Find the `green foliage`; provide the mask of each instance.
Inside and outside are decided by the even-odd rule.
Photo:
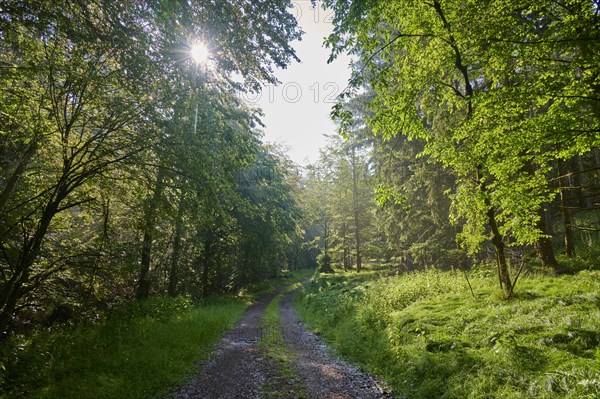
[[[314,273],[314,269],[300,269],[298,270],[285,270],[279,273],[278,277],[267,279],[255,284],[249,284],[242,289],[239,294],[243,296],[250,296],[250,298],[257,298],[275,290],[276,288],[284,285],[293,283],[295,281],[300,280]]]
[[[580,157],[597,150],[599,144],[598,69],[597,4],[588,0],[574,1],[567,5],[554,1],[455,1],[407,2],[328,0],[323,3],[333,10],[334,31],[326,41],[334,57],[346,50],[359,56],[345,97],[366,97],[369,111],[362,119],[382,141],[395,140],[400,134],[423,143],[416,155],[436,161],[454,175],[454,183],[442,188],[452,195],[451,218],[458,230],[458,240],[471,254],[480,251],[483,243],[491,238],[499,254],[508,245],[536,245],[543,259],[548,259],[548,227],[543,219],[546,206],[556,198],[557,188],[549,176],[563,160],[579,160],[578,175],[584,173]],[[580,180],[575,184],[570,169],[561,171],[561,191],[592,189]],[[357,113],[338,104],[333,113],[344,128]],[[388,184],[404,171],[389,168],[382,182]],[[511,285],[504,263],[499,255],[498,266],[506,287]],[[383,159],[410,153],[383,147]],[[564,200],[561,212],[568,213],[574,204]],[[595,161],[589,170],[597,170],[599,164]],[[397,188],[411,187],[402,181]],[[588,191],[584,196],[597,197]],[[398,167],[404,164],[391,161]]]
[[[256,161],[250,168],[243,170],[238,180],[238,187],[239,193],[245,203],[242,212],[233,212],[237,220],[240,231],[239,243],[242,253],[241,261],[238,267],[237,279],[240,284],[257,281],[269,277],[273,277],[286,262],[287,251],[294,237],[298,235],[298,226],[302,214],[293,195],[295,191],[291,181],[292,175],[292,169],[289,161],[281,154],[277,153],[276,148],[269,152],[264,151],[258,152]]]
[[[332,273],[333,271],[331,263],[331,257],[328,252],[323,252],[325,253],[320,254],[318,258],[317,259],[318,265],[318,269],[320,273]]]
[[[375,255],[376,249],[369,244],[372,233],[372,214],[375,207],[372,188],[370,182],[371,172],[368,158],[369,154],[369,144],[362,133],[355,127],[351,135],[344,140],[339,136],[331,137],[329,145],[320,151],[320,159],[307,167],[308,173],[302,182],[304,187],[300,193],[301,202],[305,215],[305,228],[309,233],[316,250],[331,257],[331,266],[340,267],[346,270]]]
[[[118,312],[107,321],[95,326],[55,327],[24,336],[13,336],[9,342],[2,345],[5,351],[9,346],[13,348],[4,359],[9,359],[11,365],[1,384],[5,397],[48,398],[114,398],[118,397],[139,398],[150,398],[163,395],[178,384],[197,367],[198,361],[206,357],[223,332],[233,324],[241,314],[246,305],[246,299],[221,297],[203,305],[194,305],[183,298],[165,298],[152,299]]]
[[[457,271],[443,272],[432,270],[410,273],[395,277],[383,277],[375,273],[358,277],[353,275],[322,276],[305,285],[302,294],[295,299],[295,305],[309,326],[323,335],[340,354],[386,379],[392,386],[397,395],[415,398],[512,398],[516,397],[549,398],[596,397],[600,392],[600,360],[599,356],[600,338],[597,329],[600,318],[599,298],[600,276],[599,271],[584,271],[572,276],[559,277],[543,274],[524,278],[514,301],[497,300],[488,294],[497,284],[494,276],[487,268],[468,273],[476,298],[471,297],[464,275]]]
[[[290,43],[301,35],[288,0],[277,0],[266,3],[244,1],[113,3],[100,1],[6,2],[0,12],[0,234],[0,336],[41,322],[39,315],[63,304],[75,308],[78,321],[93,319],[104,310],[127,300],[148,298],[152,294],[203,296],[235,289],[274,275],[287,265],[288,244],[299,236],[296,225],[300,216],[294,200],[290,172],[293,166],[276,151],[260,142],[260,111],[249,108],[240,98],[240,92],[258,89],[263,83],[276,81],[272,70],[298,59]],[[188,54],[192,42],[201,39],[212,49],[211,67],[193,65]],[[230,80],[233,74],[243,79],[242,83]]]
[[[254,299],[278,287],[302,279],[311,274],[312,270],[285,271],[278,277],[247,288],[237,296],[214,295],[203,299],[200,304],[192,303],[187,297],[154,297],[143,301],[124,303],[113,309],[107,320],[93,325],[54,325],[49,328],[40,328],[26,334],[15,334],[0,345],[0,398],[79,398],[83,397],[96,398],[154,398],[165,394],[182,383],[192,373],[196,371],[199,362],[209,354],[214,344],[222,335],[241,315],[245,307]],[[278,323],[277,307],[268,311],[272,322]],[[264,331],[277,331],[270,327]]]
[[[456,232],[449,223],[450,203],[446,194],[455,184],[455,179],[429,157],[419,155],[423,148],[423,143],[399,136],[390,141],[376,136],[373,140],[374,145],[372,161],[375,181],[379,184],[375,193],[379,207],[375,215],[375,227],[384,237],[385,253],[390,257],[398,257],[399,266],[406,270],[415,267],[435,266],[443,268],[450,267],[453,263],[449,261],[452,251],[457,251],[455,243]]]
[[[380,184],[375,190],[375,201],[379,207],[383,208],[387,204],[391,203],[393,205],[403,205],[406,201],[406,197],[399,193],[398,189],[388,184]],[[409,212],[410,210],[407,206],[404,211]]]

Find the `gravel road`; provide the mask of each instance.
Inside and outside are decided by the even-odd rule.
[[[280,302],[280,312],[284,342],[292,360],[293,377],[281,375],[280,367],[257,346],[262,334],[260,320],[268,303],[278,294],[273,293],[261,298],[248,308],[236,326],[222,339],[209,359],[201,365],[199,374],[191,379],[188,383],[169,395],[167,399],[257,399],[261,398],[296,399],[349,399],[394,398],[386,392],[369,375],[331,355],[327,347],[301,323],[291,305],[291,293],[286,294]]]

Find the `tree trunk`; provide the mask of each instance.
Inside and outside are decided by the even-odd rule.
[[[500,286],[504,293],[506,299],[508,299],[512,296],[513,288],[507,263],[504,250],[505,246],[502,239],[495,217],[495,212],[493,208],[490,208],[487,213],[488,221],[492,234],[491,240],[495,248],[497,265],[499,277]]]
[[[558,267],[558,263],[555,257],[553,245],[550,237],[542,237],[535,243],[534,247],[542,263],[542,266],[549,267],[554,269]],[[537,223],[537,227],[542,234],[548,236],[550,233],[547,223],[547,213],[542,205],[538,211],[539,220]],[[524,168],[527,173],[534,175],[535,169],[531,162],[526,162]]]
[[[109,238],[110,205],[110,196],[102,206],[103,210],[103,221],[102,234],[98,248],[98,254],[95,258],[93,267],[91,272],[87,290],[88,299],[91,303],[94,299],[94,284],[97,272],[100,266],[102,259],[102,254],[104,250],[105,245]]]
[[[345,219],[342,225],[342,234],[343,256],[343,267],[344,271],[348,271],[350,267],[349,262],[349,251],[347,239],[347,229],[346,222]]]
[[[21,298],[22,294],[21,292],[22,282],[19,280],[15,286],[14,284],[10,293],[7,297],[0,311],[0,343],[8,336],[8,329],[15,315],[17,302]]]
[[[177,287],[179,280],[179,261],[180,257],[182,236],[184,233],[183,219],[185,208],[185,200],[182,193],[182,197],[180,199],[175,229],[175,234],[173,242],[173,251],[171,261],[171,266],[169,275],[168,294],[169,296],[173,297],[177,295]]]
[[[577,155],[577,169],[581,183],[581,189],[583,198],[583,208],[588,209],[594,209],[594,201],[593,196],[590,190],[590,183],[588,180],[587,174],[585,168],[585,164],[583,163],[583,159],[581,155]]]
[[[555,256],[553,245],[550,237],[541,237],[535,245],[536,251],[542,262],[542,266],[551,268],[555,269],[559,266]],[[539,213],[540,219],[538,223],[538,227],[544,235],[550,235],[550,231],[546,222],[546,213],[547,213],[544,209],[540,209]]]
[[[5,204],[14,190],[19,179],[27,167],[36,150],[35,146],[30,146],[23,155],[20,160],[14,171],[6,181],[6,183],[4,187],[0,193],[0,215],[4,208]]]
[[[59,211],[59,205],[69,192],[59,184],[54,197],[49,200],[40,219],[37,229],[31,238],[25,238],[21,253],[14,265],[14,273],[8,281],[2,285],[2,291],[0,295],[0,337],[6,337],[8,327],[13,319],[16,311],[18,302],[28,290],[24,289],[25,285],[29,282],[31,267],[39,255],[42,244],[51,222],[53,218]]]
[[[576,202],[578,207],[584,209],[587,207],[586,195],[585,188],[585,177],[583,166],[580,154],[568,161],[568,169],[574,173],[571,173],[572,189],[573,197],[576,198]]]
[[[329,224],[325,219],[323,222],[323,234],[322,238],[323,246],[323,251],[324,253],[328,252],[329,248]]]
[[[359,272],[362,270],[361,241],[360,232],[359,214],[358,203],[358,186],[357,182],[358,178],[357,173],[356,148],[353,144],[352,149],[352,168],[353,190],[353,205],[354,219],[356,234],[355,233],[356,241],[356,271]]]
[[[565,232],[565,245],[566,253],[569,258],[573,258],[575,255],[575,244],[570,205],[568,190],[571,185],[569,173],[565,168],[563,161],[559,160],[558,162],[559,176],[560,174],[559,183],[559,188],[562,214]]]
[[[152,250],[157,210],[164,188],[164,172],[161,167],[157,174],[156,182],[153,193],[144,216],[145,223],[144,230],[144,236],[141,251],[141,261],[138,285],[136,292],[136,299],[140,300],[148,298],[150,291],[150,271]]]
[[[487,192],[487,186],[482,180],[481,168],[478,166],[476,173],[477,181],[479,181],[479,188],[485,196],[484,202],[487,209],[486,215],[488,220],[488,224],[492,233],[491,240],[495,248],[497,269],[499,278],[499,283],[506,299],[510,299],[512,296],[514,287],[513,287],[505,254],[505,246],[503,242],[503,238],[499,230],[495,215],[495,210],[492,205]]]
[[[350,261],[349,248],[346,246],[344,246],[343,251],[343,265],[344,271],[348,271],[350,268]]]

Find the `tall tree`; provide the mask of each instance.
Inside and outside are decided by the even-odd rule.
[[[53,3],[28,4],[12,2],[2,9],[2,29],[5,60],[18,73],[5,75],[8,95],[18,101],[23,97],[45,117],[45,129],[28,130],[32,123],[27,118],[22,125],[14,119],[14,111],[10,108],[7,113],[14,126],[3,139],[17,143],[24,140],[27,144],[14,172],[24,169],[22,163],[31,157],[31,152],[35,152],[37,160],[24,180],[9,184],[10,193],[5,196],[3,215],[4,278],[0,298],[0,331],[4,331],[18,308],[20,299],[39,287],[51,275],[65,266],[64,262],[49,262],[43,259],[44,244],[49,231],[60,232],[60,227],[54,223],[58,214],[69,212],[73,215],[85,204],[94,200],[93,181],[100,176],[112,172],[117,164],[146,148],[155,138],[155,130],[140,117],[140,113],[153,114],[148,95],[140,89],[143,80],[151,90],[153,81],[150,77],[157,66],[145,58],[135,58],[150,42],[142,40],[136,45],[126,38],[127,33],[142,34],[142,29],[110,26],[105,14],[92,19],[87,6],[73,4],[63,8]],[[26,93],[22,80],[25,75],[33,81],[37,91]],[[123,20],[133,20],[134,8],[120,10]],[[105,40],[96,41],[99,34]]]
[[[256,141],[255,114],[244,109],[239,111],[239,101],[233,101],[235,90],[255,90],[261,82],[274,82],[273,66],[284,67],[296,57],[289,42],[301,36],[288,1],[144,2],[129,3],[97,1],[24,2],[8,0],[0,5],[0,47],[1,51],[0,152],[2,159],[0,202],[2,253],[0,260],[0,331],[4,333],[16,312],[35,299],[36,292],[58,280],[52,278],[74,265],[87,263],[89,258],[106,259],[106,249],[119,247],[107,242],[113,224],[109,218],[126,214],[127,207],[138,212],[134,220],[143,219],[142,265],[138,282],[138,298],[144,298],[150,291],[149,278],[154,260],[151,249],[166,215],[178,214],[173,200],[179,190],[191,187],[174,184],[187,180],[202,180],[212,172],[206,164],[202,170],[171,166],[173,147],[182,146],[177,134],[191,135],[189,106],[197,109],[199,92],[190,75],[189,48],[195,40],[209,41],[221,77],[213,89],[202,94],[215,96],[215,105],[205,108],[210,116],[219,115],[209,130],[247,139],[236,141],[215,137],[217,155],[232,161],[227,173],[252,158],[251,151],[227,149],[225,145]],[[96,204],[100,197],[122,195],[114,201],[105,201],[118,212],[111,213]],[[134,229],[119,228],[128,243],[133,243]],[[129,185],[130,191],[110,186],[110,181]],[[229,78],[237,72],[245,79],[241,85]],[[170,241],[162,237],[158,243],[168,249]],[[143,176],[154,175],[146,189]],[[105,223],[88,222],[85,218],[102,220],[103,211]],[[92,275],[98,275],[97,261]],[[142,207],[145,192],[147,207]],[[228,180],[215,181],[216,186]],[[161,212],[166,205],[170,212]]]
[[[305,210],[310,216],[308,220],[318,228],[321,255],[334,264],[340,263],[345,270],[350,269],[352,264],[356,264],[356,270],[361,271],[363,256],[373,256],[371,247],[366,244],[370,241],[371,221],[371,214],[375,205],[372,196],[372,190],[369,184],[370,173],[368,165],[368,149],[358,136],[346,141],[341,137],[332,137],[328,146],[322,149],[319,162],[308,166],[309,172],[305,178],[303,193]]]
[[[513,289],[504,252],[507,234],[517,244],[534,244],[544,237],[539,222],[542,205],[553,198],[546,176],[554,159],[588,151],[596,145],[598,120],[594,110],[597,99],[592,85],[575,72],[576,67],[594,76],[598,69],[588,63],[597,57],[586,51],[597,43],[597,18],[593,1],[579,1],[567,6],[550,1],[539,4],[442,1],[389,4],[378,1],[327,1],[335,11],[334,32],[327,42],[333,46],[333,54],[349,49],[359,54],[370,70],[369,78],[377,95],[372,103],[375,114],[371,121],[374,131],[384,137],[392,137],[399,133],[428,141],[424,152],[454,171],[458,177],[452,208],[454,218],[465,222],[460,236],[464,244],[474,252],[488,236],[495,246],[500,283],[507,297]],[[575,15],[580,15],[575,33],[566,26]],[[564,141],[570,132],[579,132],[568,145]],[[573,120],[574,111],[586,114],[582,119]],[[364,77],[357,74],[354,81],[358,82]],[[560,142],[562,151],[553,151]],[[583,42],[584,52],[578,49]]]

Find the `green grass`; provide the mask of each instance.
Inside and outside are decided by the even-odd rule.
[[[22,342],[17,364],[13,365],[7,378],[9,383],[4,397],[51,398],[150,398],[163,394],[184,381],[185,377],[197,368],[198,361],[206,357],[212,348],[212,344],[238,319],[247,305],[247,300],[240,298],[221,298],[208,305],[198,306],[188,305],[176,313],[164,314],[159,311],[149,314],[111,320],[101,325],[92,327],[65,328],[61,331],[41,331]],[[168,305],[173,299],[160,298],[153,301]],[[148,309],[154,307],[148,303],[143,306]]]
[[[214,344],[239,318],[252,299],[279,285],[291,282],[310,272],[286,272],[280,277],[238,296],[218,296],[207,299],[202,305],[196,305],[183,298],[153,298],[143,303],[132,303],[112,313],[108,320],[93,326],[65,326],[48,329],[41,328],[26,335],[14,335],[0,347],[0,365],[7,365],[0,369],[0,398],[58,398],[62,399],[103,398],[153,398],[160,397],[184,382],[198,367],[199,362],[208,356]]]
[[[308,325],[322,334],[344,357],[385,378],[400,397],[425,398],[593,398],[600,396],[600,271],[586,271],[566,276],[529,276],[519,282],[515,299],[509,301],[497,300],[495,275],[486,270],[469,276],[475,292],[473,299],[462,273],[430,270],[393,277],[382,277],[375,273],[323,276],[305,285],[303,292],[294,301],[301,316]]]
[[[300,287],[300,283],[296,283],[276,296],[268,305],[261,321],[261,326],[262,334],[259,346],[267,355],[271,359],[275,362],[279,371],[284,379],[287,380],[287,384],[280,384],[276,381],[268,381],[263,388],[263,394],[268,397],[276,397],[280,395],[287,397],[292,396],[299,399],[306,398],[306,395],[300,386],[295,380],[295,372],[292,365],[294,360],[292,353],[286,349],[281,328],[280,320],[279,305],[283,296],[290,291]],[[301,275],[297,275],[298,279],[308,277],[308,272]],[[294,392],[284,391],[281,390],[291,389]]]
[[[255,284],[249,284],[240,291],[241,296],[247,295],[253,298],[257,298],[270,292],[280,287],[302,279],[311,275],[315,272],[313,269],[301,269],[299,270],[288,270],[280,272],[278,276],[275,278],[268,279]]]

